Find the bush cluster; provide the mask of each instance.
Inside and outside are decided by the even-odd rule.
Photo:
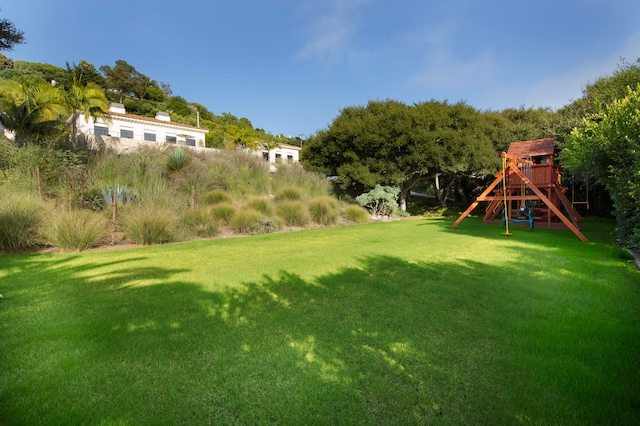
[[[64,250],[82,251],[110,241],[123,239],[145,245],[212,237],[220,233],[223,228],[246,234],[264,234],[279,231],[283,226],[306,227],[311,221],[321,225],[336,224],[340,216],[340,205],[331,194],[330,183],[320,174],[308,172],[298,165],[283,164],[272,174],[266,162],[249,153],[225,150],[195,151],[177,147],[142,147],[133,153],[119,154],[107,150],[86,152],[50,150],[40,147],[16,148],[6,142],[0,149],[0,168],[6,178],[2,184],[4,194],[16,192],[15,196],[3,196],[0,205],[0,250],[7,252],[24,251],[40,245],[54,246]],[[352,212],[346,208],[346,220],[358,221]],[[115,193],[116,205],[112,206]]]

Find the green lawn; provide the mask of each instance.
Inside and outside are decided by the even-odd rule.
[[[471,217],[450,231],[451,219],[422,219],[80,254],[0,255],[0,292],[6,298],[0,306],[0,424],[375,424],[640,424],[640,276],[609,241],[610,222],[587,221],[582,230],[592,242],[582,243],[569,231],[512,228],[513,237],[502,237],[500,227],[483,225]]]

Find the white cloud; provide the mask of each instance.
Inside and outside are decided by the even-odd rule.
[[[359,20],[356,15],[359,8],[369,3],[371,0],[333,0],[329,4],[329,10],[315,18],[306,25],[305,33],[308,40],[298,52],[297,57],[302,60],[315,60],[327,63],[335,63],[345,59],[350,59],[363,55],[352,46],[352,38],[359,26]],[[325,7],[328,2],[321,1],[320,6]],[[312,7],[308,12],[313,13]]]
[[[424,33],[414,34],[409,37],[410,43],[414,45],[419,56],[422,51],[422,68],[407,79],[408,84],[423,89],[448,89],[452,88],[459,89],[475,84],[486,82],[493,74],[495,68],[492,50],[488,49],[477,51],[465,59],[457,58],[467,52],[455,52],[452,41],[458,29],[456,24],[451,21],[446,21],[428,29]]]

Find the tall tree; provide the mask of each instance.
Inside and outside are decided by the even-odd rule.
[[[17,29],[13,23],[6,18],[2,18],[0,21],[0,51],[12,51],[15,45],[25,43],[25,40],[23,31]]]
[[[60,131],[61,119],[66,118],[68,110],[64,101],[64,95],[60,89],[45,82],[35,82],[22,77],[19,81],[13,80],[0,80],[0,122],[5,128],[14,132],[15,141],[20,147],[30,142],[41,142],[48,136],[54,135]]]
[[[134,95],[139,98],[143,98],[146,92],[145,76],[137,71],[134,67],[123,60],[117,60],[115,66],[112,68],[106,65],[101,66],[100,71],[106,76],[106,87],[115,90],[120,96],[120,103],[122,103],[124,96],[130,96]]]
[[[481,175],[493,170],[492,165],[496,157],[489,140],[480,130],[477,111],[461,103],[454,105],[433,101],[411,106],[390,100],[384,102],[372,101],[365,107],[358,106],[345,108],[326,130],[322,130],[306,142],[301,155],[301,160],[306,168],[337,176],[341,187],[355,195],[378,185],[399,187],[400,191],[399,205],[404,211],[411,189],[420,181],[430,178],[437,178],[442,185],[439,194],[442,203],[446,204],[446,193],[464,175]]]
[[[83,59],[77,64],[73,63],[71,66],[67,61],[66,66],[66,72],[69,76],[68,79],[70,83],[76,83],[76,81],[84,86],[90,82],[97,84],[100,87],[106,87],[106,78],[100,74],[94,65]]]

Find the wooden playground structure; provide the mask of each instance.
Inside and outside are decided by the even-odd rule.
[[[532,229],[536,227],[544,227],[552,229],[570,229],[581,241],[588,241],[577,225],[583,219],[565,195],[567,188],[561,185],[561,171],[554,159],[556,152],[555,140],[551,138],[535,140],[515,142],[510,145],[507,153],[501,153],[503,169],[496,174],[496,178],[456,221],[451,227],[452,230],[482,202],[489,202],[482,223],[496,224],[501,223],[506,227],[505,235],[509,235],[509,225],[528,225]]]

